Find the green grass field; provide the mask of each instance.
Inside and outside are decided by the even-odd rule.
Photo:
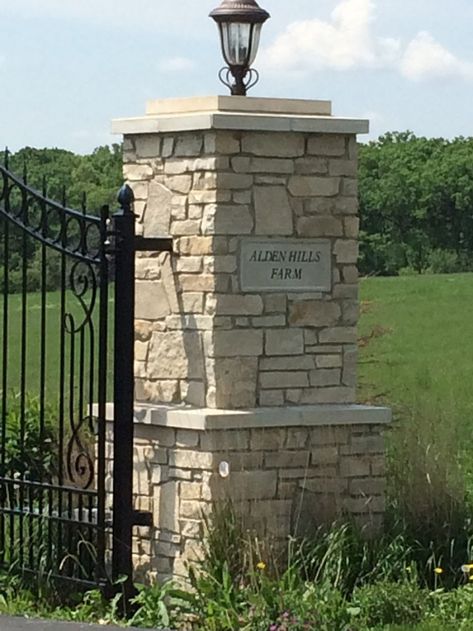
[[[61,303],[60,292],[48,292],[46,298],[45,338],[44,340],[45,360],[46,397],[50,404],[54,404],[58,396],[60,380],[60,361]],[[26,390],[31,397],[39,395],[41,364],[41,295],[37,293],[28,293],[27,298],[26,357]],[[13,393],[20,391],[22,328],[22,305],[21,294],[9,295],[8,316],[9,327],[8,340],[8,390]],[[65,310],[75,318],[76,326],[84,319],[84,312],[78,300],[71,292],[67,292]],[[72,336],[66,333],[64,337],[65,343],[65,382],[69,387]],[[99,304],[97,303],[93,310],[94,368],[97,369],[98,332],[97,328]],[[91,328],[87,326],[84,334],[85,362],[85,375],[90,361],[91,335]],[[80,367],[80,333],[75,338],[75,377],[77,386]],[[0,327],[3,327],[3,301],[0,303]],[[0,363],[2,359],[3,347],[0,345]],[[113,310],[113,303],[110,299],[109,310]],[[110,316],[109,321],[111,326],[113,320]],[[110,345],[110,358],[113,350]],[[109,375],[112,371],[110,361]]]
[[[374,403],[388,403],[401,415],[406,408],[411,411],[423,409],[445,414],[463,430],[470,431],[473,410],[473,274],[417,276],[393,278],[376,278],[363,280],[361,286],[362,315],[360,322],[361,347],[359,373],[359,400]]]

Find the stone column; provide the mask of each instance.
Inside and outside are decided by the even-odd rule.
[[[368,131],[367,121],[332,117],[330,102],[228,97],[149,102],[146,117],[114,121],[114,130],[124,135],[124,175],[135,192],[138,229],[145,237],[172,235],[176,254],[141,253],[137,261],[136,354],[137,448],[143,444],[136,496],[154,505],[156,533],[144,533],[148,555],[138,554],[142,566],[167,576],[182,574],[182,561],[194,557],[201,534],[201,514],[216,498],[231,497],[246,522],[258,528],[260,535],[281,538],[347,512],[363,523],[378,526],[383,513],[383,456],[382,425],[390,420],[389,410],[356,406],[356,382],[358,298],[357,134]]]

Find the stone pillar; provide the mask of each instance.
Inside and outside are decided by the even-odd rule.
[[[137,263],[136,355],[137,441],[141,463],[137,465],[137,498],[154,506],[156,532],[140,533],[148,543],[136,560],[148,570],[167,576],[182,574],[182,561],[194,557],[201,537],[201,511],[223,496],[232,498],[244,519],[264,536],[281,538],[346,512],[365,524],[378,525],[383,513],[383,456],[382,425],[390,420],[389,410],[356,406],[356,382],[358,297],[357,134],[368,131],[367,121],[332,117],[330,102],[229,97],[150,102],[146,117],[114,121],[114,130],[124,135],[124,174],[135,194],[138,231],[148,237],[172,235],[175,254],[140,253]]]

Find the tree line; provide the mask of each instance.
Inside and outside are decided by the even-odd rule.
[[[97,215],[103,205],[109,205],[112,211],[117,208],[117,193],[122,183],[122,155],[121,144],[96,148],[90,155],[78,155],[62,149],[43,149],[25,148],[8,156],[8,169],[26,182],[28,186],[38,191],[45,192],[47,197],[71,208],[79,210],[85,209],[88,214]],[[45,254],[46,273],[43,277],[43,254],[40,241],[30,237],[23,241],[22,231],[10,224],[8,243],[8,288],[10,293],[20,292],[26,283],[26,291],[38,291],[45,280],[46,290],[54,290],[60,287],[61,279],[61,258],[57,252],[47,247]],[[5,256],[4,221],[0,221],[0,291],[5,287]],[[56,235],[60,233],[60,223],[57,215],[51,213],[48,217],[47,234]],[[11,210],[17,213],[21,205],[21,193],[13,188],[11,196]],[[33,224],[39,222],[40,210],[32,204],[28,211],[29,217]],[[24,275],[24,260],[28,271]]]
[[[457,138],[452,140],[419,138],[410,132],[389,133],[370,143],[360,145],[359,178],[361,228],[360,245],[360,272],[365,275],[396,275],[408,273],[431,273],[473,271],[473,138]],[[39,190],[46,186],[47,196],[58,201],[65,200],[68,206],[80,209],[84,204],[90,214],[96,214],[105,203],[116,209],[117,192],[122,183],[122,145],[100,146],[89,155],[78,155],[66,150],[25,148],[9,156],[9,169],[22,176],[26,166],[28,185]],[[10,291],[19,291],[22,280],[22,262],[21,239],[18,233],[12,241],[8,260]],[[39,243],[30,238],[28,242],[28,290],[35,291],[40,283],[41,252]],[[59,281],[59,261],[52,252],[47,259],[49,289],[55,289]],[[0,286],[3,277],[0,260]],[[0,222],[0,238],[4,230]]]
[[[360,186],[361,244],[360,270],[363,274],[394,275],[406,273],[434,273],[472,271],[473,265],[473,138],[457,138],[452,140],[419,138],[409,132],[387,134],[369,144],[360,146],[359,182]]]

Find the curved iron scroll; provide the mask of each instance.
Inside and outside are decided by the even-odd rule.
[[[52,200],[32,188],[0,164],[0,214],[9,221],[32,237],[46,244],[50,247],[73,258],[94,263],[100,263],[102,254],[101,241],[103,237],[102,222],[101,218],[71,209]],[[55,226],[54,217],[60,225]],[[40,212],[32,212],[32,208],[38,210]],[[18,201],[14,199],[16,194]]]

